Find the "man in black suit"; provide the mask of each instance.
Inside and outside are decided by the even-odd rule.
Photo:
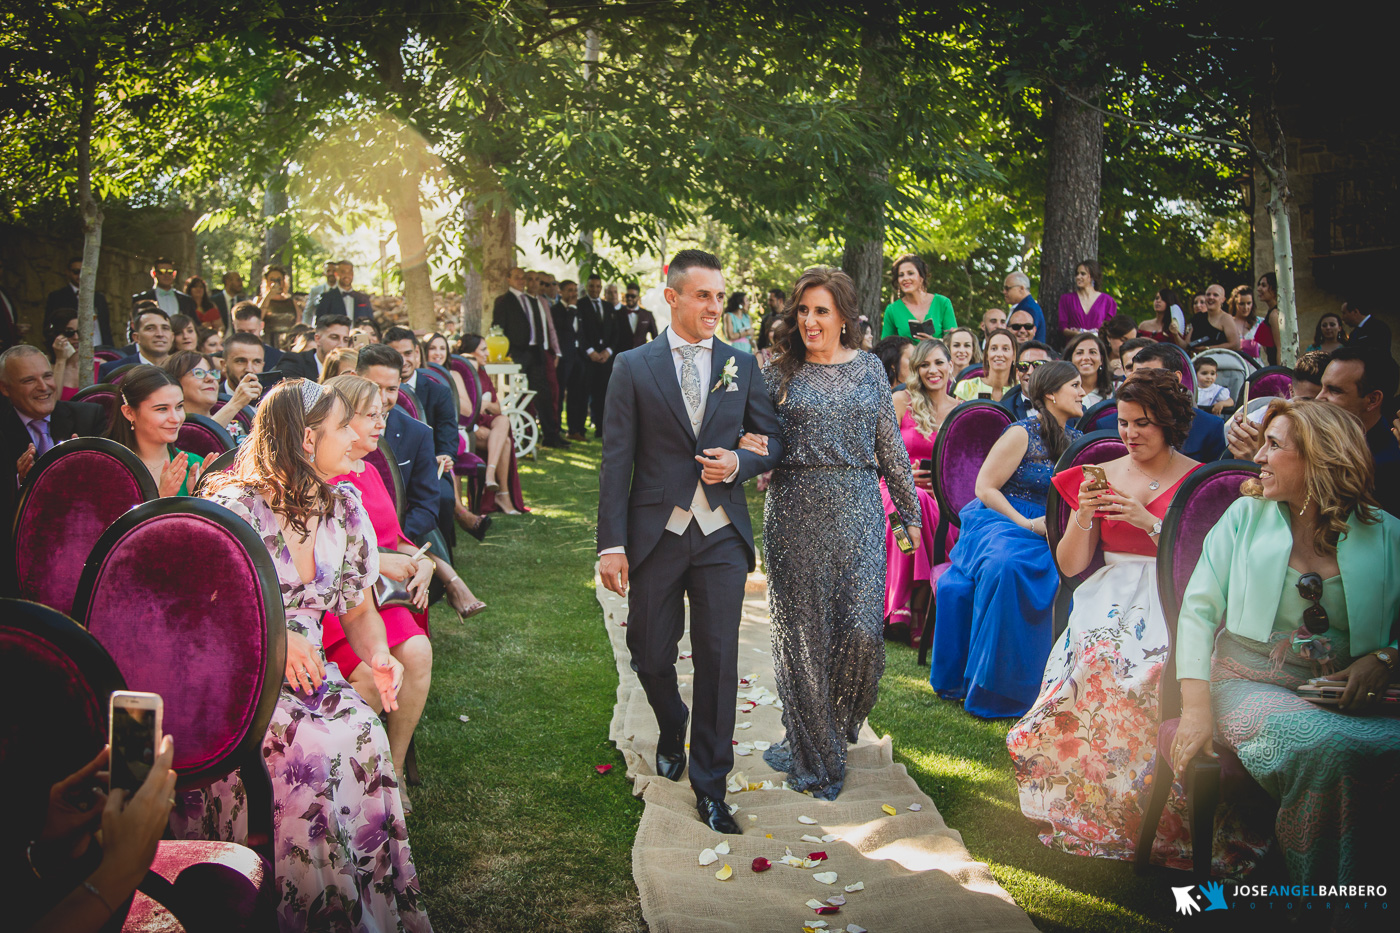
[[[546,446],[558,448],[569,446],[561,435],[547,371],[552,350],[549,339],[551,321],[548,310],[532,296],[525,292],[526,279],[523,269],[514,266],[509,273],[509,290],[494,301],[493,319],[509,340],[511,360],[521,365],[530,387],[536,394],[535,404]]]
[[[313,320],[318,320],[325,315],[342,315],[354,321],[373,318],[373,309],[368,295],[353,289],[354,277],[354,264],[348,261],[339,261],[337,265],[338,284],[336,288],[329,288],[320,294],[312,314]]]
[[[99,369],[98,383],[108,382],[113,371],[122,366],[137,363],[159,366],[169,357],[173,340],[173,335],[169,318],[163,310],[148,301],[144,301],[134,313],[132,325],[136,350],[135,354],[103,363]]]
[[[276,368],[286,373],[288,378],[303,378],[319,383],[324,368],[325,360],[332,351],[348,345],[351,326],[351,320],[344,315],[330,314],[318,318],[315,333],[315,347],[307,351],[283,354]]]
[[[29,345],[18,345],[0,354],[0,393],[7,401],[0,405],[0,520],[8,533],[0,536],[0,593],[13,596],[17,587],[14,572],[13,537],[7,530],[12,528],[19,487],[36,460],[58,443],[75,436],[93,436],[103,432],[106,413],[96,404],[61,401],[51,364],[43,352]]]
[[[241,302],[248,300],[247,296],[243,291],[241,276],[238,272],[231,271],[225,273],[222,278],[222,289],[213,292],[210,297],[220,312],[226,330],[231,326],[233,309]]]
[[[77,256],[69,260],[66,275],[69,283],[48,294],[45,305],[45,316],[57,310],[76,310],[78,306],[78,293],[79,281],[82,269],[82,256]],[[109,307],[104,295],[100,292],[94,292],[94,311],[98,332],[98,344],[109,347],[115,347],[110,321]]]
[[[283,351],[263,342],[264,323],[261,309],[252,300],[246,300],[235,305],[233,309],[233,332],[250,334],[258,338],[264,348],[264,371],[269,371],[277,367],[283,356]]]
[[[580,354],[586,362],[585,367],[590,413],[594,427],[594,438],[602,438],[604,404],[613,364],[613,309],[602,298],[603,284],[600,276],[593,274],[585,281],[586,296],[579,301],[579,340]]]
[[[623,304],[618,310],[615,320],[618,328],[618,338],[617,352],[642,346],[650,339],[656,338],[658,334],[657,325],[653,314],[646,309],[639,307],[640,290],[637,282],[626,283]]]
[[[1341,316],[1350,329],[1349,342],[1353,344],[1361,340],[1371,341],[1380,350],[1389,355],[1391,350],[1393,336],[1390,326],[1372,314],[1373,303],[1367,298],[1351,295],[1342,303]]]
[[[578,286],[574,280],[566,280],[560,283],[560,297],[550,309],[560,346],[556,369],[556,381],[564,395],[567,411],[568,441],[584,441],[585,420],[588,412],[588,387],[587,358],[582,352],[581,345],[580,313],[577,306]]]
[[[164,258],[156,258],[151,271],[153,283],[152,288],[132,296],[132,305],[144,300],[154,301],[169,317],[179,313],[192,318],[197,318],[197,305],[193,298],[175,288],[178,271],[174,263]]]

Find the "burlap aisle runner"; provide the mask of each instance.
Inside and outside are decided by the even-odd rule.
[[[971,860],[958,832],[948,827],[902,766],[892,762],[890,737],[877,738],[866,723],[849,755],[847,780],[838,801],[826,802],[782,788],[783,774],[773,772],[753,745],[782,739],[781,711],[765,694],[775,694],[764,579],[757,574],[750,578],[740,633],[740,691],[736,760],[728,800],[745,835],[721,836],[699,822],[688,781],[672,782],[655,776],[656,722],[630,663],[625,641],[626,601],[596,586],[620,679],[610,738],[622,752],[635,793],[646,802],[633,850],[633,870],[644,918],[653,933],[713,931],[800,933],[806,927],[829,933],[849,928],[879,933],[902,931],[1034,931],[1034,926],[982,864]],[[689,706],[693,670],[687,638],[681,644],[680,691]],[[794,868],[780,862],[788,851],[800,858],[824,851],[828,858],[809,868]],[[710,864],[699,865],[701,852],[727,841],[732,851]],[[808,902],[825,902],[845,898],[838,912],[820,915]],[[734,791],[741,771],[744,786],[772,781],[775,789]],[[768,859],[773,867],[759,874],[751,868],[756,856]],[[837,880],[827,885],[813,876],[834,871]],[[733,876],[722,882],[715,875],[727,864]],[[864,889],[846,892],[858,882]]]

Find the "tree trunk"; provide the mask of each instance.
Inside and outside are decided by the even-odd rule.
[[[877,338],[881,328],[883,264],[889,167],[887,162],[879,161],[867,165],[857,176],[847,216],[847,233],[841,267],[852,279],[857,292],[859,313],[867,318]],[[866,6],[866,17],[861,30],[861,73],[857,91],[857,102],[867,118],[885,129],[889,128],[891,90],[898,78],[899,63],[890,51],[894,43],[897,17],[890,3],[873,3]]]
[[[1098,113],[1057,90],[1051,90],[1052,113],[1038,299],[1046,313],[1047,323],[1055,340],[1059,335],[1058,316],[1055,312],[1061,295],[1074,291],[1075,267],[1084,259],[1097,259],[1103,146],[1103,119]],[[1098,94],[1094,88],[1070,87],[1071,92],[1082,99],[1091,100]]]
[[[398,177],[390,194],[391,209],[395,225],[404,295],[404,306],[408,316],[409,326],[419,333],[437,330],[436,315],[430,268],[424,236],[419,192],[420,176],[416,170],[405,169]]]
[[[93,193],[91,174],[91,148],[95,102],[96,72],[91,63],[84,70],[77,156],[79,189],[78,194],[84,234],[82,269],[79,280],[78,303],[78,350],[75,360],[78,370],[80,388],[91,385],[94,378],[93,335],[96,330],[94,302],[96,279],[99,265],[104,215]],[[121,343],[115,331],[126,319],[119,306],[109,308],[114,342]]]
[[[464,334],[482,334],[483,292],[480,265],[482,258],[482,232],[480,220],[481,211],[470,197],[464,197],[461,205],[463,238],[463,288],[460,310],[459,333]]]
[[[516,225],[513,211],[503,193],[500,201],[503,205],[499,210],[483,209],[479,211],[481,218],[481,325],[485,334],[493,326],[492,309],[495,297],[504,292],[508,286],[509,270],[516,265]]]
[[[1268,177],[1270,196],[1267,207],[1270,218],[1278,289],[1277,293],[1279,317],[1279,364],[1290,368],[1296,363],[1299,343],[1294,288],[1294,268],[1289,209],[1292,198],[1288,182],[1286,158],[1286,143],[1273,90],[1278,76],[1275,64],[1264,118],[1269,139],[1268,157],[1264,168]]]
[[[287,269],[290,277],[289,248],[291,237],[290,227],[286,220],[278,220],[265,229],[263,247],[259,263],[253,271],[253,280],[249,287],[257,290],[264,268],[277,263]],[[287,212],[288,204],[286,167],[282,166],[267,177],[263,209],[264,218],[281,217]],[[293,288],[289,279],[288,288]]]

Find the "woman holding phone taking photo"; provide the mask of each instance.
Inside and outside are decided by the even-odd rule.
[[[351,423],[355,412],[340,390],[293,378],[273,387],[260,405],[249,437],[230,471],[212,475],[201,494],[242,517],[268,546],[281,585],[287,617],[286,677],[264,743],[264,758],[273,785],[275,869],[281,927],[285,930],[340,930],[352,925],[369,930],[430,930],[409,848],[396,770],[385,730],[373,708],[355,691],[335,662],[325,660],[322,647],[324,613],[336,613],[352,652],[366,662],[383,708],[393,715],[405,669],[387,645],[385,624],[372,599],[372,588],[381,573],[377,539],[358,490],[348,483],[331,484],[334,478],[350,472],[357,435]],[[178,832],[188,820],[234,842],[244,828],[233,819],[245,797],[236,775],[207,788],[205,813],[183,811],[171,825]]]

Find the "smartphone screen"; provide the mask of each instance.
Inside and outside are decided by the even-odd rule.
[[[927,458],[918,460],[918,469],[927,472],[932,472],[932,459]]]
[[[285,379],[285,371],[277,370],[256,374],[259,382],[264,390],[268,389]]]
[[[139,789],[148,775],[155,761],[157,736],[159,731],[159,697],[144,695],[139,698],[114,694],[111,710],[111,724],[110,785],[112,789],[121,788],[133,793]],[[153,703],[145,697],[154,697]]]

